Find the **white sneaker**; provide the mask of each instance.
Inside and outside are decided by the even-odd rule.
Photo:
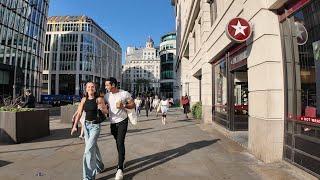
[[[115,177],[115,180],[122,180],[123,178],[123,173],[121,169],[118,169]]]

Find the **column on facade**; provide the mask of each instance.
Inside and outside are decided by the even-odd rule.
[[[58,37],[57,53],[56,60],[56,73],[57,71],[56,75],[55,90],[55,94],[58,95],[59,93],[59,78],[60,72],[59,74],[60,70],[60,60],[61,44],[61,34],[57,35]]]
[[[76,78],[75,87],[75,95],[79,95],[80,87],[79,81],[80,79],[80,71],[81,73],[80,68],[80,52],[81,42],[82,44],[81,39],[81,35],[79,32],[78,36],[77,49],[76,66],[76,76],[75,80]]]
[[[48,95],[51,95],[51,90],[52,92],[51,86],[52,88],[52,80],[51,76],[52,72],[52,52],[51,52],[52,50],[54,37],[53,34],[50,34],[50,48],[51,51],[49,51],[48,58],[49,59],[48,62],[49,63],[48,66],[49,64],[48,71]]]
[[[254,35],[247,48],[249,52],[249,56],[247,60],[248,71],[249,93],[249,134],[248,147],[250,151],[265,162],[271,162],[281,160],[283,152],[284,114],[284,91],[282,53],[281,41],[279,23],[277,15],[267,9],[264,1],[260,0],[258,1],[247,1],[244,5],[244,11],[242,16],[247,19],[251,19],[251,23],[254,24]]]

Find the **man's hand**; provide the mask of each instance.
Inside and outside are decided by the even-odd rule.
[[[125,105],[120,101],[119,101],[116,103],[116,107],[119,109],[121,109],[125,108]]]

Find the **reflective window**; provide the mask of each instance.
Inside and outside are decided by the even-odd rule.
[[[227,72],[226,61],[223,59],[220,63],[216,64],[214,69],[215,77],[215,104],[214,102],[215,110],[216,112],[225,113],[227,113]]]

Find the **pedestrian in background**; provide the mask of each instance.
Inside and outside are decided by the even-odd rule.
[[[158,96],[155,96],[154,101],[153,99],[152,105],[156,112],[156,116],[157,118],[159,111],[160,113],[160,109],[158,109],[160,102],[160,98],[159,100]]]
[[[36,100],[34,96],[33,97],[32,93],[30,89],[27,89],[25,92],[25,97],[26,95],[25,101],[22,106],[22,108],[35,108],[35,104]]]
[[[150,98],[148,97],[146,97],[145,104],[146,115],[148,118],[148,113],[150,109]]]
[[[140,116],[141,106],[142,102],[139,96],[134,100],[134,102],[136,106],[135,109],[136,107],[136,113],[139,117]]]
[[[153,105],[152,104],[154,99],[151,95],[150,100],[150,111],[151,113],[153,109]]]
[[[162,117],[162,124],[165,125],[166,123],[166,119],[169,106],[169,99],[168,99],[164,97],[163,97],[161,101],[160,102],[160,106]]]
[[[183,107],[184,111],[184,113],[186,116],[186,118],[188,118],[188,114],[190,111],[190,103],[187,93],[186,95],[181,97],[181,103]]]

